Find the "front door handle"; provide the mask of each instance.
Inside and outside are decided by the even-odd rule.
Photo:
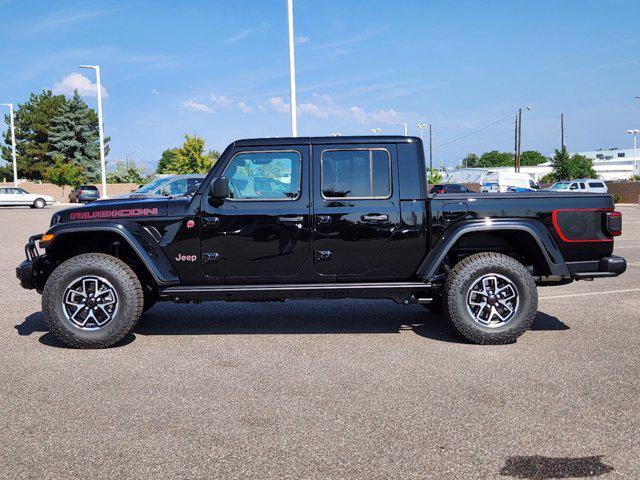
[[[384,214],[368,214],[366,215],[362,215],[361,217],[362,221],[375,222],[387,221],[388,219],[388,215]]]
[[[305,220],[303,216],[295,216],[293,217],[278,217],[278,219],[277,219],[279,223],[301,223]]]

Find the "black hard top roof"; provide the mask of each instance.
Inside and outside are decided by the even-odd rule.
[[[417,137],[394,135],[389,136],[379,135],[368,135],[364,136],[336,136],[314,137],[279,137],[236,140],[232,145],[240,147],[251,146],[251,147],[264,146],[298,145],[323,144],[352,144],[373,143],[377,144],[388,143],[415,143],[421,140]]]

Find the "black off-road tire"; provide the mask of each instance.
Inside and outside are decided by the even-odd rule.
[[[470,256],[457,263],[448,276],[443,289],[443,304],[445,316],[459,334],[470,342],[478,344],[506,344],[515,342],[517,338],[529,329],[537,313],[538,298],[535,281],[525,266],[515,259],[506,255],[495,253],[478,253]],[[467,293],[474,283],[484,276],[491,273],[498,274],[507,278],[517,287],[519,298],[519,304],[515,314],[510,320],[503,325],[495,327],[489,327],[476,322],[467,309]]]
[[[136,325],[140,317],[144,303],[143,292],[139,279],[129,266],[116,257],[99,253],[87,253],[70,258],[55,269],[46,282],[42,296],[42,305],[45,322],[55,336],[64,343],[75,348],[104,348],[114,345],[125,337]],[[63,298],[65,290],[74,280],[84,276],[95,276],[105,278],[115,289],[118,299],[117,310],[112,319],[101,328],[94,330],[85,330],[74,325],[66,317],[63,310]]]

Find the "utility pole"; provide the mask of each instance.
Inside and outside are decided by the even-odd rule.
[[[561,152],[565,145],[564,138],[564,116],[562,112],[561,115],[560,119],[561,135]]]
[[[291,127],[292,137],[297,137],[297,112],[296,89],[295,66],[294,39],[293,12],[293,0],[287,0],[288,24],[289,48],[290,74],[291,116]]]

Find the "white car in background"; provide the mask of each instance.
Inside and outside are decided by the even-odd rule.
[[[47,205],[51,205],[54,203],[54,199],[50,196],[39,194],[32,194],[21,188],[11,187],[0,187],[0,206],[29,206],[32,208],[43,208]]]
[[[539,187],[528,174],[524,173],[499,171],[500,172],[488,172],[483,176],[480,191],[482,193],[522,192],[530,192],[539,189]]]
[[[608,193],[608,189],[606,185],[603,181],[595,179],[577,179],[572,181],[563,181],[557,182],[550,186],[547,190],[558,191],[567,191],[587,193]]]

